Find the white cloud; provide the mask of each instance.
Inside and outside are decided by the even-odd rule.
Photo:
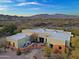
[[[0,11],[3,10],[8,10],[10,8],[8,6],[4,5],[0,5]]]
[[[34,2],[23,2],[25,3],[20,3],[16,5],[19,6],[23,6],[32,4],[33,5],[40,5],[40,3]]]
[[[7,10],[7,8],[0,8],[0,12],[1,11]]]
[[[4,8],[0,8],[0,12],[2,10],[4,10]]]
[[[16,5],[17,6],[21,6],[32,5],[37,5],[46,7],[50,6],[49,7],[53,6],[51,7],[55,7],[56,5],[44,4],[36,2],[23,2]]]
[[[0,0],[1,3],[11,3],[13,1],[11,0]]]

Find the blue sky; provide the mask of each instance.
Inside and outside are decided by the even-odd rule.
[[[0,0],[0,14],[12,15],[25,16],[29,16],[39,14],[64,14],[75,15],[79,15],[79,0]]]

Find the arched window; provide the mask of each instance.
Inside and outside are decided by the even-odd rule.
[[[13,47],[15,47],[15,43],[13,41]]]
[[[11,42],[9,40],[8,45],[11,45]]]
[[[62,49],[61,45],[60,47],[59,45],[59,49]]]

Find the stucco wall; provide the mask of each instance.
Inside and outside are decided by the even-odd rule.
[[[47,41],[48,47],[51,43],[53,45],[52,49],[54,49],[52,50],[56,52],[56,50],[61,53],[64,52],[65,52],[65,40],[59,40],[51,38],[47,38]],[[61,49],[58,48],[61,47]]]
[[[30,40],[28,39],[30,38],[24,38],[19,40],[18,41],[18,48],[23,48],[24,43],[25,43]]]
[[[56,39],[53,38],[47,37],[47,43],[50,44],[48,43],[55,45],[65,45],[65,40],[61,40],[59,39],[60,40]]]
[[[65,52],[65,46],[63,45],[54,45],[52,49],[53,49],[53,52],[57,52],[58,50],[58,53],[62,53]],[[61,49],[58,48],[61,47]]]
[[[15,43],[15,47],[18,48],[18,41],[17,40],[13,40],[9,38],[7,38],[7,41],[11,42],[12,46],[14,42]]]
[[[22,48],[23,44],[28,41],[29,41],[29,38],[25,38],[18,40],[13,40],[9,38],[7,38],[7,41],[12,43],[11,44],[12,46],[14,42],[15,44],[15,48]]]
[[[31,35],[34,33],[29,30],[22,30],[22,34],[23,33],[30,36]]]

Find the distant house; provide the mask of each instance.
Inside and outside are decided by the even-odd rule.
[[[47,43],[49,47],[53,48],[55,50],[56,49],[62,51],[64,51],[66,46],[69,46],[70,44],[70,40],[72,35],[71,32],[68,32],[61,30],[47,29],[37,28],[39,29],[28,29],[22,30],[22,33],[29,35],[29,36],[35,33],[38,35],[37,41],[41,43]]]
[[[29,41],[29,36],[25,34],[21,33],[18,33],[18,34],[10,36],[7,37],[7,41],[8,45],[17,49],[18,48],[23,48],[25,44]]]

